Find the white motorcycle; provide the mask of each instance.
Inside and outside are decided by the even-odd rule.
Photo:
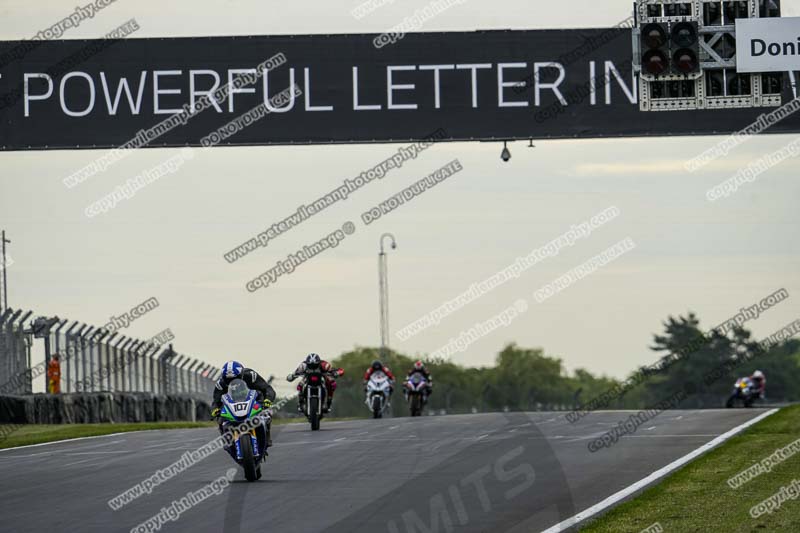
[[[372,374],[367,382],[366,391],[366,404],[373,414],[373,418],[382,418],[383,414],[390,404],[390,393],[391,383],[388,377],[385,373],[378,371]]]

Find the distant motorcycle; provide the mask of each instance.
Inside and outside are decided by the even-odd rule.
[[[735,383],[733,392],[726,402],[726,408],[733,408],[738,400],[747,408],[751,407],[758,396],[754,389],[753,383],[750,379],[745,377],[746,378],[739,378]]]
[[[234,380],[229,387],[229,392],[222,397],[222,406],[219,416],[222,420],[222,429],[233,434],[233,449],[229,450],[230,454],[243,469],[246,479],[251,482],[261,478],[261,466],[266,457],[267,429],[268,425],[271,421],[270,401],[259,401],[257,391],[251,390],[240,380]],[[258,418],[263,422],[246,433],[240,433],[238,429],[246,420]]]
[[[421,416],[423,408],[426,402],[428,389],[428,382],[420,373],[414,373],[404,384],[406,391],[406,398],[408,403],[411,416]]]
[[[387,375],[381,371],[376,371],[370,377],[366,387],[366,404],[373,413],[373,418],[382,418],[384,411],[390,406],[390,390],[391,384]]]
[[[325,403],[327,399],[327,390],[323,373],[318,370],[310,370],[306,373],[300,393],[305,400],[305,414],[314,432],[320,429],[320,422],[324,415],[323,411]]]

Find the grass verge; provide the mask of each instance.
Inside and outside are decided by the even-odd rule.
[[[143,423],[113,423],[46,425],[42,424],[0,425],[0,449],[47,442],[93,436],[105,435],[114,433],[158,429],[178,429],[208,427],[213,427],[213,423],[207,422],[147,422]]]
[[[754,518],[749,514],[752,508],[792,484],[794,479],[800,480],[800,453],[792,456],[735,489],[728,485],[727,480],[800,438],[800,406],[790,406],[770,416],[674,473],[659,484],[646,490],[639,496],[615,508],[603,516],[587,524],[580,531],[595,533],[639,532],[657,523],[666,532],[727,532],[800,531],[800,500],[789,498],[771,512]]]

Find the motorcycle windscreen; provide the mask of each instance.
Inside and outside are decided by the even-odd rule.
[[[225,399],[225,403],[235,418],[244,418],[249,414],[254,396],[243,380],[239,379],[234,379],[229,385],[229,389]]]

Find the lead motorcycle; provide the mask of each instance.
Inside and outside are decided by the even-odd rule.
[[[387,408],[390,406],[390,393],[391,383],[387,375],[381,371],[376,371],[370,377],[367,383],[366,390],[366,404],[373,414],[373,418],[377,419],[382,417]]]
[[[233,436],[232,444],[228,449],[229,454],[243,469],[247,481],[255,481],[261,478],[261,467],[266,458],[267,430],[271,422],[270,400],[259,400],[257,391],[250,390],[242,380],[234,380],[229,387],[229,392],[222,397],[222,405],[219,416],[223,432],[228,432]],[[251,429],[240,431],[243,424],[247,424]]]
[[[734,386],[734,390],[726,403],[726,408],[733,408],[737,401],[742,403],[744,407],[748,408],[752,406],[758,396],[754,389],[753,383],[750,378],[744,377],[737,380]]]
[[[420,373],[415,373],[404,383],[406,399],[408,403],[411,416],[421,416],[424,406],[427,401],[428,385],[428,381]]]

